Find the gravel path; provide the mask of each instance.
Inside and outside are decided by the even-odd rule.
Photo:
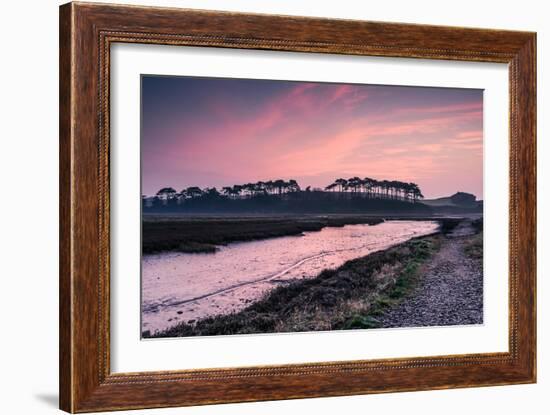
[[[382,327],[444,326],[448,325],[483,324],[483,282],[482,267],[479,262],[468,257],[464,253],[464,240],[475,232],[470,221],[463,221],[455,229],[443,242],[441,248],[426,266],[425,274],[421,278],[418,284],[409,295],[379,318]]]

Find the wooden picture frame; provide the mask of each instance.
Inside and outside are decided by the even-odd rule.
[[[536,318],[535,314],[536,226],[536,34],[525,32],[278,16],[98,4],[70,3],[60,7],[60,408],[69,412],[83,412],[328,396],[527,383],[536,381]],[[231,48],[505,63],[509,65],[510,145],[510,187],[509,352],[395,359],[293,364],[276,366],[135,373],[110,373],[109,276],[110,253],[109,248],[109,78],[110,46],[116,42]]]

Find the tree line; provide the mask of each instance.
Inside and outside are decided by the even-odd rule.
[[[155,199],[167,201],[184,201],[198,199],[217,199],[221,198],[236,199],[251,198],[270,195],[281,196],[289,193],[293,194],[317,192],[335,192],[350,197],[356,197],[400,200],[414,202],[424,197],[417,183],[410,183],[393,180],[378,180],[366,177],[366,178],[353,177],[348,179],[338,178],[324,188],[311,190],[309,185],[304,191],[294,179],[286,181],[281,179],[234,185],[222,187],[220,191],[215,187],[209,187],[202,189],[197,186],[187,187],[178,192],[173,187],[165,187],[156,192]]]
[[[337,190],[340,192],[364,193],[369,197],[411,201],[415,202],[419,199],[424,198],[419,186],[415,183],[410,183],[393,180],[378,180],[367,177],[362,179],[357,177],[347,179],[339,178],[332,183],[325,187],[325,191],[333,191]]]
[[[156,193],[156,197],[167,200],[178,199],[193,199],[201,197],[210,197],[225,196],[229,198],[234,198],[251,197],[263,195],[280,195],[291,192],[298,192],[302,190],[295,179],[287,181],[279,179],[265,182],[261,181],[254,183],[238,184],[231,186],[222,187],[220,192],[216,187],[209,187],[202,189],[197,186],[185,188],[178,192],[173,187],[166,187],[161,189]]]

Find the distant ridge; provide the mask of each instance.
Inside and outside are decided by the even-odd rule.
[[[433,199],[426,199],[419,202],[433,208],[435,213],[483,213],[483,200],[477,200],[475,195],[468,193],[459,191],[452,195],[451,196]]]

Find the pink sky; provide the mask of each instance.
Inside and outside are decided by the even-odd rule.
[[[146,77],[142,80],[142,191],[149,196],[165,185],[179,190],[188,186],[213,187],[282,178],[297,180],[301,186],[324,187],[337,178],[358,176],[418,183],[426,198],[446,196],[462,190],[483,199],[483,91],[479,90],[290,82],[202,78]]]

